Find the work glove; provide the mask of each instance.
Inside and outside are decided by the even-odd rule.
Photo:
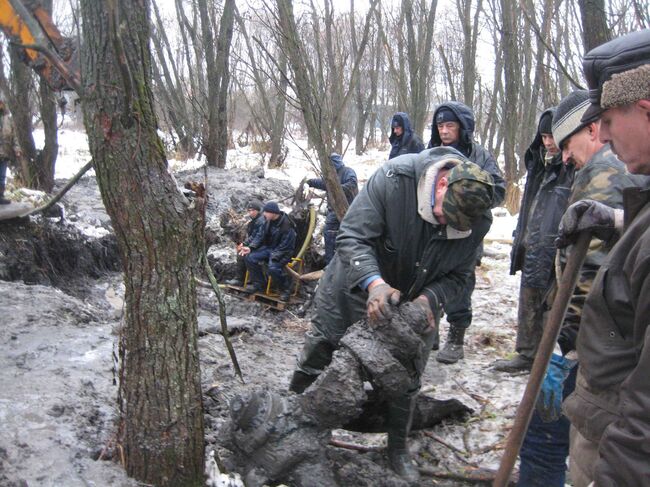
[[[373,286],[368,290],[369,294],[367,300],[367,314],[370,321],[373,321],[381,319],[390,319],[392,316],[392,312],[391,305],[394,306],[398,305],[400,300],[400,291],[392,287],[385,282]]]
[[[536,403],[536,409],[542,421],[547,422],[557,421],[561,415],[561,407],[563,395],[563,386],[572,368],[576,365],[577,361],[569,359],[553,353]]]
[[[563,248],[575,242],[579,233],[583,231],[587,231],[597,238],[607,242],[618,232],[622,229],[623,218],[622,217],[622,210],[617,210],[602,203],[592,200],[581,200],[569,206],[563,216],[559,226],[556,244],[557,248]]]
[[[426,315],[427,320],[431,329],[436,329],[437,325],[434,313],[432,311],[430,303],[428,298],[424,295],[420,295],[412,301],[415,304],[419,305],[424,311]]]

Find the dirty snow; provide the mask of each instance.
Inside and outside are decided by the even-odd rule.
[[[52,288],[0,281],[0,309],[4,310],[0,332],[0,381],[4,387],[0,400],[0,485],[81,485],[133,485],[117,463],[93,460],[112,444],[116,388],[113,383],[113,355],[115,332],[120,322],[122,289],[119,276],[109,276],[97,282],[88,299],[81,301]],[[507,242],[517,221],[503,209],[496,208],[482,266],[477,269],[477,284],[473,299],[474,321],[466,336],[465,360],[453,365],[438,364],[433,351],[424,376],[423,392],[441,399],[456,397],[476,411],[464,424],[447,423],[427,432],[415,432],[411,439],[411,447],[421,465],[457,470],[472,465],[496,469],[511,422],[525,385],[526,376],[512,376],[491,371],[489,364],[514,352],[519,276],[508,276],[510,246]],[[279,315],[258,305],[227,296],[228,325],[239,331],[232,340],[248,384],[286,389],[295,359],[301,348],[309,316],[297,317],[295,309]],[[203,331],[200,344],[204,390],[214,389],[222,393],[237,384],[221,336],[214,332],[219,325],[217,304],[210,292],[201,289],[199,325]],[[84,133],[66,129],[59,134],[60,151],[56,178],[69,178],[90,158]],[[91,219],[66,214],[71,221],[77,220],[86,233],[100,235],[110,229],[91,171],[79,184],[88,198],[84,207]],[[265,176],[289,180],[294,187],[304,178],[316,174],[302,151],[293,144],[283,169],[265,170]],[[343,160],[356,170],[362,183],[380,166],[389,151],[387,147],[357,157],[350,149]],[[261,156],[239,146],[229,152],[227,169],[260,168]],[[336,430],[336,438],[357,443],[384,445],[385,434],[365,435]],[[201,166],[201,160],[169,161],[174,172]],[[219,417],[207,422],[206,441],[212,446]],[[441,345],[446,337],[446,321],[441,329]],[[441,482],[437,485],[464,485]]]

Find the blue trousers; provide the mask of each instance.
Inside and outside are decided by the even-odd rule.
[[[520,453],[520,463],[518,487],[564,487],[566,478],[566,459],[569,454],[569,440],[570,422],[563,414],[557,421],[549,422],[542,421],[538,414],[534,410]],[[574,390],[578,366],[572,369],[564,384],[563,393],[563,400]]]
[[[272,251],[271,247],[261,247],[253,251],[244,258],[245,263],[250,275],[252,283],[259,285],[264,286],[266,281],[263,270],[263,264],[267,264],[267,271],[279,290],[285,290],[291,283],[285,272],[284,267],[288,262],[288,260],[277,261],[271,260],[270,256]]]

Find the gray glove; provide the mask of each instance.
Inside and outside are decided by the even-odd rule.
[[[371,321],[381,319],[388,319],[392,317],[391,305],[395,306],[399,304],[400,298],[400,291],[385,283],[381,283],[371,287],[369,290],[369,295],[367,299],[367,309],[368,317]]]
[[[587,231],[596,237],[604,241],[610,241],[621,229],[616,227],[619,220],[622,227],[622,210],[617,210],[597,201],[591,200],[581,200],[569,206],[561,220],[558,231],[558,237],[556,240],[556,245],[559,249],[565,247],[575,242],[579,233],[583,231]],[[621,212],[618,219],[616,212]]]

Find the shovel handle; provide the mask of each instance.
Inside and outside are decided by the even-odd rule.
[[[506,446],[493,485],[495,487],[506,487],[525,436],[540,389],[572,295],[576,285],[581,267],[587,253],[591,239],[591,234],[581,231],[568,256],[565,269],[561,277],[557,293],[550,311],[523,396],[517,410],[513,426],[507,440]]]

